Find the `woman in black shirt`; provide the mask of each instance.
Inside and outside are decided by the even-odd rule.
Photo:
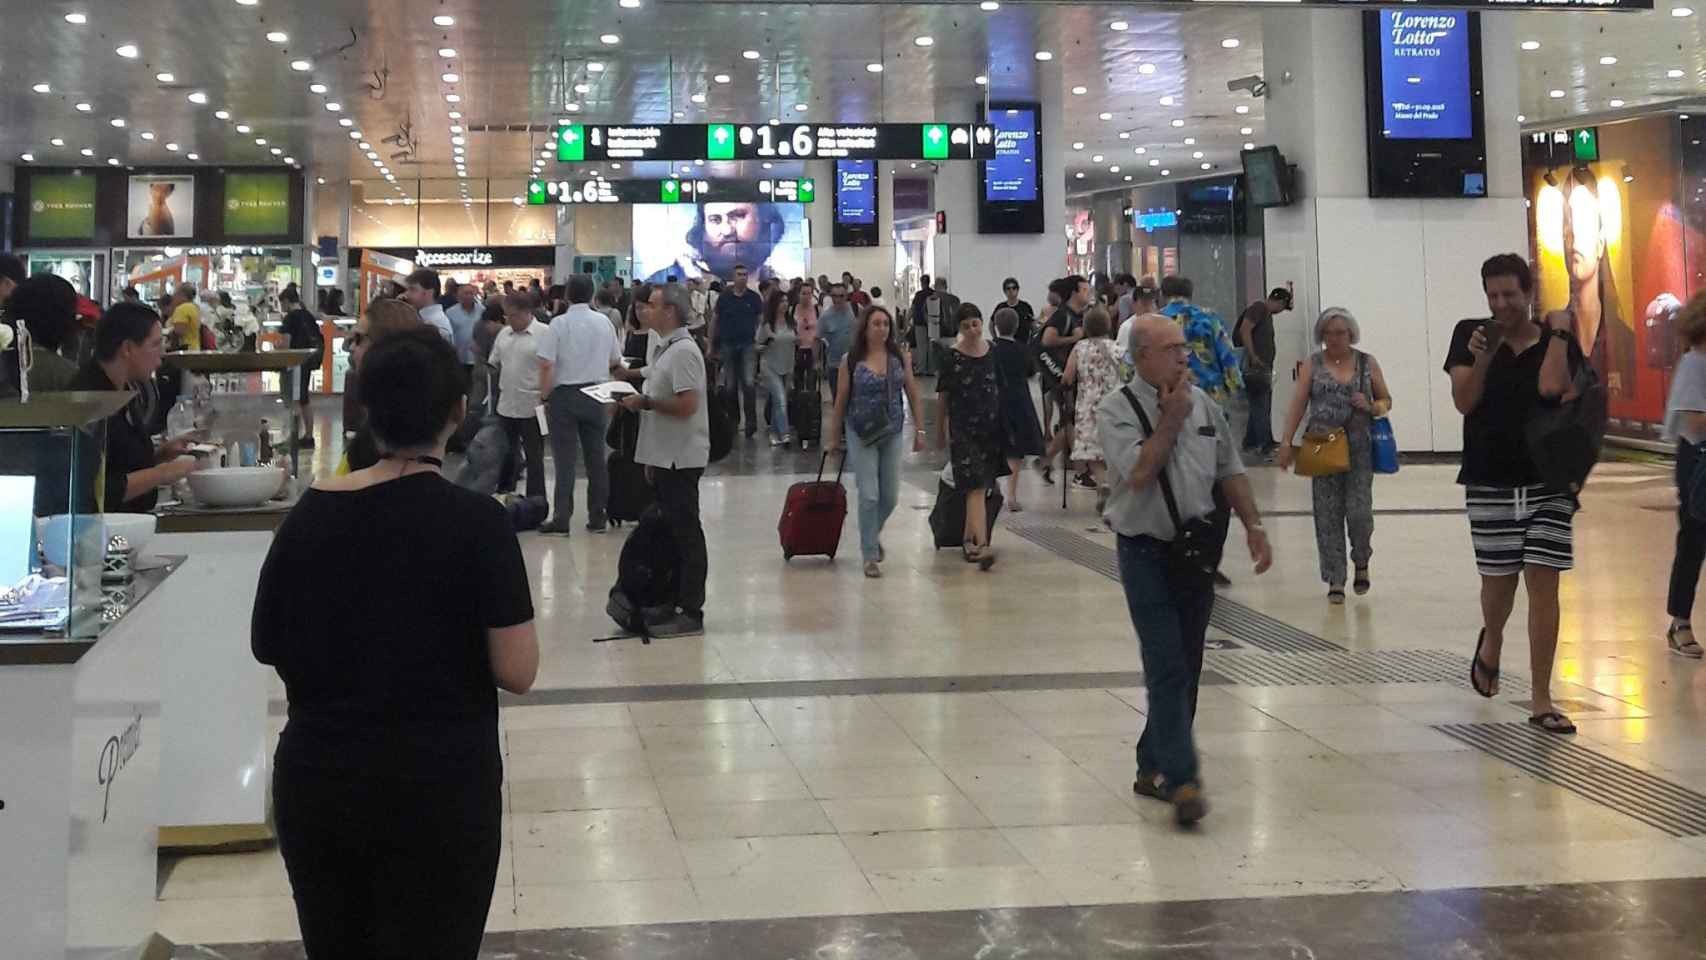
[[[469,960],[477,955],[489,910],[501,845],[501,767],[496,688],[525,694],[537,673],[538,650],[527,570],[508,518],[495,500],[451,485],[439,472],[447,440],[464,418],[465,378],[452,347],[433,329],[393,333],[367,351],[362,363],[361,396],[380,457],[376,465],[314,484],[281,525],[261,572],[251,626],[255,658],[276,668],[286,687],[290,715],[275,756],[273,800],[280,847],[293,888],[307,958],[422,957]],[[346,603],[305,602],[320,583],[348,585]]]

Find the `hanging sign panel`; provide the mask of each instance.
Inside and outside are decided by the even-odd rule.
[[[949,160],[991,156],[994,148],[994,127],[983,123],[856,123],[603,125],[572,123],[559,126],[554,136],[559,162],[618,160],[645,161],[808,159]]]

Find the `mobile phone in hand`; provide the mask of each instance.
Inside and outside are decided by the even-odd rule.
[[[1495,320],[1489,320],[1482,324],[1481,331],[1486,341],[1489,352],[1497,350],[1502,342],[1504,335],[1503,327]]]

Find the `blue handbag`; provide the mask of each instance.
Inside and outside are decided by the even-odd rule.
[[[1373,421],[1371,432],[1371,448],[1373,471],[1378,474],[1396,474],[1399,470],[1399,460],[1398,449],[1394,433],[1388,418],[1382,417]]]

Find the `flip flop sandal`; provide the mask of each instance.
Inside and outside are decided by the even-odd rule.
[[[1472,688],[1484,698],[1493,698],[1498,692],[1499,668],[1486,665],[1480,658],[1485,639],[1484,627],[1479,634],[1471,666],[1470,679]],[[1479,681],[1482,676],[1487,677],[1485,686]]]
[[[1701,659],[1706,652],[1692,635],[1691,627],[1678,628],[1673,626],[1667,630],[1667,646],[1672,653],[1689,659]],[[1679,633],[1687,632],[1686,636],[1679,642],[1677,638]]]
[[[1550,733],[1561,735],[1574,735],[1577,731],[1576,727],[1566,716],[1554,711],[1532,716],[1528,720],[1529,724]]]

